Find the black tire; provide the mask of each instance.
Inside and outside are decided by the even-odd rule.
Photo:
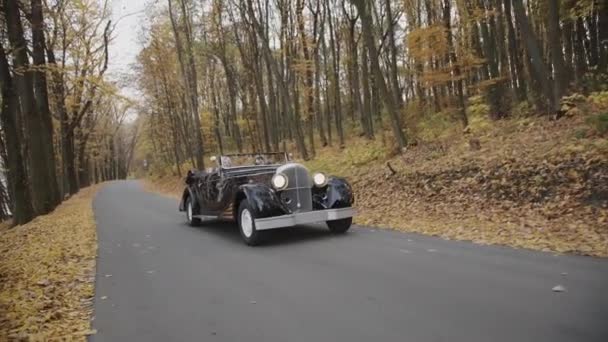
[[[187,221],[190,226],[197,226],[201,224],[202,222],[203,221],[199,218],[193,217],[193,205],[192,200],[190,196],[188,196],[186,200],[185,207]]]
[[[348,231],[352,224],[352,217],[341,219],[337,220],[329,221],[326,222],[329,229],[332,233],[337,234],[343,234],[347,231]]]
[[[251,210],[247,199],[244,199],[240,202],[237,217],[237,222],[239,227],[239,231],[243,240],[246,244],[250,246],[254,246],[259,244],[261,239],[261,233],[256,229],[255,224],[255,218],[253,213]],[[244,210],[248,212],[250,222],[243,222],[243,219],[246,219],[246,213],[244,217],[243,214]],[[246,228],[250,223],[250,229]]]

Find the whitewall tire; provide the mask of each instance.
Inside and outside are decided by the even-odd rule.
[[[247,199],[243,199],[240,203],[238,212],[237,221],[239,228],[240,233],[243,240],[247,245],[253,246],[257,245],[260,241],[260,232],[257,231],[255,225],[255,218],[254,214],[250,208]]]
[[[190,226],[197,226],[201,223],[201,219],[196,217],[194,217],[194,209],[191,197],[186,198],[186,217],[187,221]]]

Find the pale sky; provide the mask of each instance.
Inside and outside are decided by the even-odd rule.
[[[131,64],[135,63],[136,57],[142,47],[139,37],[145,29],[145,12],[146,8],[159,2],[159,0],[110,0],[112,7],[112,21],[117,25],[114,34],[114,39],[111,44],[109,50],[109,61],[108,72],[112,79],[118,80],[122,89],[123,95],[130,97],[136,100],[138,95],[134,85],[129,85],[129,82],[125,76],[133,76],[134,72],[131,68]]]

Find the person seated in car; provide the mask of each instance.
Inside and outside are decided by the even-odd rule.
[[[224,167],[232,167],[232,161],[230,157],[226,156],[222,156],[221,159],[221,166]]]
[[[261,155],[256,155],[255,157],[254,164],[257,165],[266,165],[267,163],[265,157]]]

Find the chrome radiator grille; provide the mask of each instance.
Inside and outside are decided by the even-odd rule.
[[[306,212],[312,210],[312,193],[311,195],[312,180],[308,170],[300,164],[291,163],[282,166],[277,169],[277,173],[281,173],[287,177],[288,181],[287,188],[280,193],[281,200],[283,201],[292,212]]]

